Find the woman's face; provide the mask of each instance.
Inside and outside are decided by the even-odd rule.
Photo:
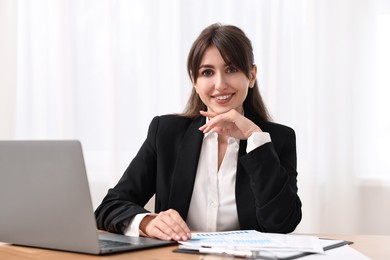
[[[207,107],[208,111],[217,113],[218,114],[224,113],[232,109],[234,109],[241,113],[243,112],[243,104],[248,92],[248,88],[252,88],[254,86],[256,75],[256,66],[254,66],[251,72],[251,77],[249,80],[244,73],[230,64],[226,64],[217,48],[212,45],[205,52],[201,60],[198,77],[194,87],[203,102]]]

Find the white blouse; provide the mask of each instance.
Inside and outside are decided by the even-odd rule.
[[[237,168],[239,144],[239,139],[229,137],[227,141],[227,149],[219,170],[218,169],[218,133],[211,132],[204,135],[203,144],[201,150],[192,197],[186,222],[190,230],[211,232],[216,231],[238,230],[240,228],[238,218],[235,195],[236,172]],[[270,137],[268,133],[260,132],[255,132],[248,138],[247,153],[265,143],[270,141]]]

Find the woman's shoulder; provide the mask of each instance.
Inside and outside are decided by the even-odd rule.
[[[257,116],[252,113],[245,114],[245,116],[250,120],[256,124],[260,127],[262,131],[272,133],[270,132],[283,133],[294,133],[294,130],[289,126],[283,124],[277,123],[273,121],[266,121]]]
[[[178,131],[180,131],[188,128],[195,123],[200,126],[204,123],[200,123],[205,120],[203,117],[195,117],[195,118],[180,116],[182,115],[172,114],[165,114],[167,115],[162,115],[156,116],[153,118],[152,123],[153,124],[157,125],[159,130],[161,131],[168,130],[173,132],[177,130]]]
[[[273,142],[276,146],[281,145],[285,143],[295,143],[296,136],[294,131],[293,128],[289,127],[289,126],[273,122],[261,122],[261,124],[259,125],[262,130],[262,131],[267,132],[269,133]]]
[[[161,115],[155,116],[159,121],[160,123],[167,124],[177,123],[178,124],[191,124],[193,121],[198,120],[201,118],[199,117],[193,118],[182,116],[178,114],[164,114],[166,115]]]
[[[264,131],[268,130],[277,131],[281,131],[286,132],[284,131],[290,132],[294,132],[293,128],[289,126],[282,124],[274,122],[266,121],[268,122],[263,121],[259,123],[260,127]]]

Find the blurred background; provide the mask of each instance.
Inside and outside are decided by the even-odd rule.
[[[236,25],[243,29],[252,41],[261,92],[275,122],[291,126],[297,133],[299,195],[303,203],[303,219],[295,232],[362,234],[390,234],[390,134],[390,0],[192,0],[141,0],[0,0],[0,139],[78,139],[82,142],[94,207],[98,206],[108,189],[116,183],[145,139],[149,123],[155,115],[182,112],[192,87],[186,71],[186,58],[192,43],[204,27],[216,22]]]

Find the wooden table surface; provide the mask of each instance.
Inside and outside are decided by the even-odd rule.
[[[44,259],[55,259],[59,260],[72,259],[76,260],[99,259],[101,260],[106,259],[149,259],[206,259],[208,260],[227,259],[219,256],[206,256],[189,254],[175,253],[171,251],[178,246],[171,246],[137,251],[103,256],[97,256],[59,251],[11,245],[0,243],[0,260],[30,259],[39,260]],[[372,259],[385,260],[390,260],[390,236],[368,235],[315,235],[321,238],[326,238],[346,240],[355,242],[350,246],[353,248]]]

